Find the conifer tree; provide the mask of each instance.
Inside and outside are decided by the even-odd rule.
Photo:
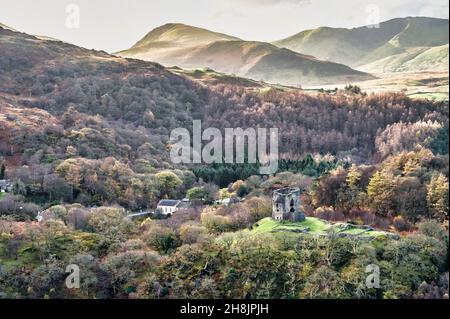
[[[371,178],[367,189],[367,193],[372,209],[382,216],[387,216],[393,210],[394,202],[394,176],[390,174],[389,175],[379,171],[377,171]]]
[[[448,217],[449,209],[449,186],[447,178],[442,174],[435,174],[432,178],[427,188],[427,199],[428,205],[430,212],[430,216],[438,219],[442,221]]]

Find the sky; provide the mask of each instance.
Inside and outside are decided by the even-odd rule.
[[[377,23],[397,17],[416,16],[424,16],[444,18],[448,19],[449,1],[444,0],[271,0],[0,0],[0,22],[17,30],[31,34],[48,36],[88,48],[116,52],[130,47],[154,28],[167,23],[184,23],[236,36],[245,40],[272,41],[282,39],[304,30],[324,26],[348,28]]]

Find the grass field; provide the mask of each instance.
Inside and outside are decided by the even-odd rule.
[[[308,217],[304,222],[278,222],[271,218],[266,218],[256,223],[252,231],[253,234],[274,233],[299,234],[303,233],[316,234],[325,234],[329,231],[335,230],[334,231],[339,234],[344,234],[356,236],[362,235],[372,237],[384,236],[389,234],[381,231],[368,231],[358,228],[343,229],[348,224],[340,223],[332,224],[324,220],[318,219],[319,218]]]
[[[360,86],[363,91],[369,93],[396,92],[401,92],[413,99],[427,99],[439,101],[449,101],[449,79],[448,72],[435,72],[425,71],[423,72],[398,72],[379,74],[375,74],[379,79],[353,83],[351,83]],[[343,89],[348,83],[341,83],[341,84],[321,86],[304,87],[305,92],[312,94],[319,94],[319,89],[332,90],[335,88]]]

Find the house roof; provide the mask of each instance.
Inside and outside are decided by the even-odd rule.
[[[11,183],[10,182],[9,180],[0,180],[0,186],[7,186]]]
[[[157,206],[164,206],[173,207],[177,206],[180,202],[181,201],[175,200],[161,200],[158,204]]]

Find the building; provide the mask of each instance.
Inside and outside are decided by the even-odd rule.
[[[0,192],[11,192],[12,188],[12,183],[11,185],[10,180],[0,180]]]
[[[214,203],[215,205],[228,206],[230,205],[231,201],[231,199],[229,198],[225,198],[223,199],[215,200]]]
[[[300,207],[301,204],[300,199],[300,189],[296,188],[283,188],[273,192],[273,210],[272,215],[273,219],[280,221],[305,221],[305,215],[301,212]]]
[[[158,203],[157,208],[157,212],[158,212],[164,215],[171,215],[180,209],[180,204],[181,206],[182,202],[178,200],[162,200]]]
[[[234,196],[230,198],[227,198],[216,200],[214,202],[215,205],[225,206],[229,206],[232,204],[236,204],[240,202],[244,202],[245,200],[245,198],[243,198]]]

